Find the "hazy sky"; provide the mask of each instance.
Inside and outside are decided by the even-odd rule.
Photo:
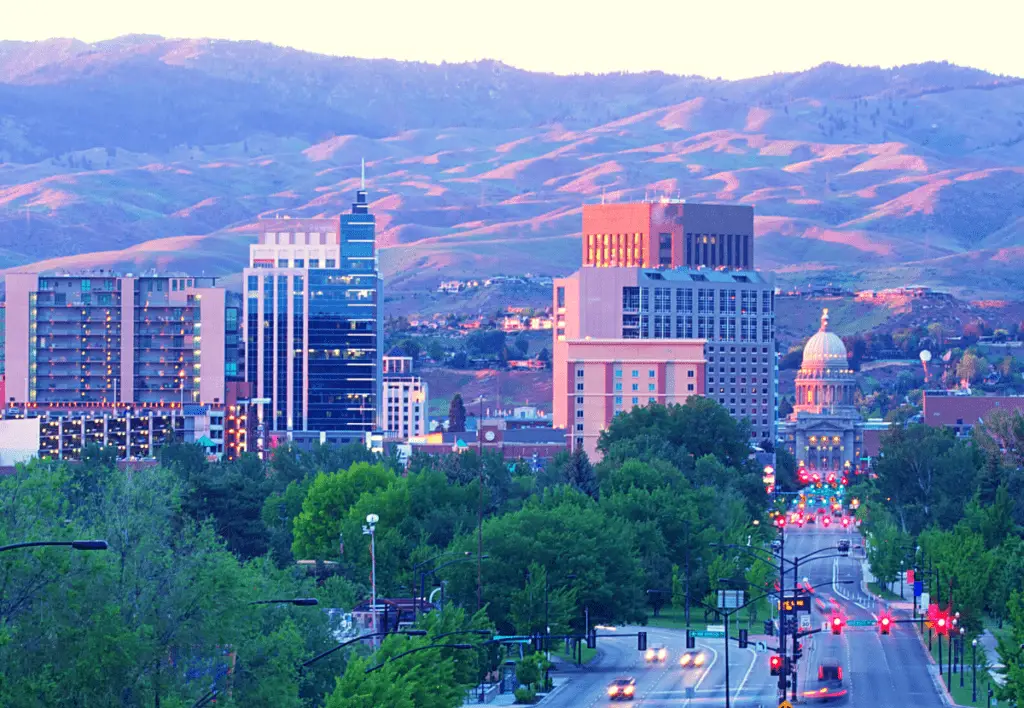
[[[453,63],[491,57],[522,68],[560,73],[659,70],[674,73],[737,78],[804,69],[829,60],[847,64],[890,66],[932,60],[942,60],[1024,78],[1024,54],[1018,37],[1024,21],[1024,0],[852,0],[666,0],[655,2],[592,0],[270,0],[36,0],[32,2],[6,1],[0,15],[0,39],[34,40],[55,37],[74,37],[90,42],[132,33],[256,40],[329,54]]]

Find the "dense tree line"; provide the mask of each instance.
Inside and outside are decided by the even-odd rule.
[[[711,400],[694,398],[684,406],[648,406],[617,417],[599,441],[604,458],[594,465],[582,451],[562,454],[539,472],[523,461],[509,464],[497,454],[414,455],[406,467],[361,448],[323,446],[306,453],[283,445],[266,462],[250,456],[233,462],[211,463],[197,445],[173,445],[162,449],[158,466],[130,472],[118,470],[111,452],[90,447],[79,464],[34,461],[0,482],[0,541],[105,537],[111,550],[89,554],[54,548],[4,553],[0,557],[0,706],[186,706],[215,686],[231,688],[219,704],[254,706],[455,706],[498,660],[493,651],[424,650],[367,673],[364,669],[431,642],[431,636],[472,626],[527,633],[543,629],[546,599],[554,631],[581,631],[585,622],[646,622],[652,589],[684,595],[696,606],[723,576],[763,586],[746,565],[713,550],[711,543],[744,542],[760,532],[749,521],[765,507],[759,472],[749,459],[747,432]],[[428,637],[388,637],[373,656],[364,645],[340,652],[300,673],[297,665],[336,642],[326,608],[350,609],[369,595],[370,556],[362,525],[367,514],[375,513],[378,596],[416,596],[423,581],[428,593],[442,584],[447,606],[420,619]],[[321,600],[320,608],[248,605],[253,600],[312,596]],[[476,530],[482,516],[482,607],[477,608]],[[333,572],[314,579],[295,561],[330,561]],[[432,572],[445,558],[458,561]]]

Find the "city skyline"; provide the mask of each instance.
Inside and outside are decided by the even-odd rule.
[[[46,14],[25,6],[7,12],[2,39],[33,41],[66,36],[93,43],[129,34],[157,34],[168,37],[255,40],[322,54],[441,63],[493,59],[522,69],[560,74],[659,71],[673,74],[740,79],[780,72],[802,71],[825,62],[888,67],[940,60],[1008,76],[1024,76],[1024,56],[1004,50],[1013,42],[1013,29],[1024,20],[1024,9],[986,0],[975,4],[970,15],[934,13],[923,2],[888,3],[870,0],[836,18],[832,8],[806,0],[788,0],[766,12],[763,5],[744,0],[736,3],[729,17],[746,17],[751,21],[723,25],[721,9],[655,2],[635,13],[598,13],[576,1],[553,6],[530,0],[517,4],[514,14],[499,14],[463,0],[426,4],[395,0],[374,5],[376,17],[397,18],[384,32],[336,32],[353,18],[353,6],[307,0],[292,4],[287,16],[246,15],[247,6],[233,0],[215,6],[190,0],[155,8],[116,0],[100,0],[87,6],[58,0]],[[627,52],[606,52],[607,43],[594,38],[645,37]],[[725,30],[730,51],[720,51]],[[718,28],[723,31],[689,31],[692,27]],[[502,32],[493,32],[499,20]]]

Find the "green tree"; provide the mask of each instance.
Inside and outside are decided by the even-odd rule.
[[[585,451],[578,447],[571,452],[567,462],[562,468],[562,475],[565,483],[577,490],[593,498],[598,496],[598,483],[596,474]]]
[[[341,532],[342,520],[363,493],[386,487],[395,479],[394,471],[382,465],[362,462],[354,464],[346,470],[328,474],[320,472],[312,482],[303,503],[301,513],[295,518],[293,528],[294,537],[292,552],[296,559],[327,559],[337,557],[339,536]]]
[[[450,403],[448,417],[449,424],[448,429],[449,432],[465,432],[466,414],[465,406],[461,394],[455,393]]]

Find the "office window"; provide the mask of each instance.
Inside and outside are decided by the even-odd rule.
[[[582,410],[577,410],[576,413],[576,417],[579,418],[583,418],[584,416],[584,411]]]
[[[582,405],[584,402],[584,398],[582,397],[577,397],[576,402],[577,404]]]
[[[654,288],[654,312],[657,313],[661,312],[663,313],[671,311],[671,288]]]
[[[653,378],[655,375],[655,370],[648,370],[648,376],[649,378]]]
[[[320,259],[315,259],[311,258],[310,260],[309,258],[309,267],[314,269],[320,267],[319,260]]]
[[[652,384],[648,384],[648,390],[649,392],[653,392],[656,390],[655,385],[656,384],[650,383]]]
[[[577,437],[576,440],[576,447],[579,448],[583,447],[583,438],[581,437]]]
[[[631,390],[634,391],[638,391],[639,389],[639,384],[637,383],[633,383],[631,386]]]
[[[577,369],[576,373],[577,377],[583,377],[584,375],[584,369],[580,368],[581,369]]]
[[[582,383],[577,383],[576,388],[577,391],[580,392],[584,391],[584,384]]]
[[[616,378],[621,378],[622,376],[622,370],[620,369],[616,369],[614,374]]]
[[[640,288],[636,287],[623,287],[622,291],[623,295],[623,311],[634,313],[640,311]]]
[[[577,423],[576,426],[576,430],[579,432],[583,432],[585,426],[581,423]]]
[[[639,401],[638,397],[634,397],[631,399],[633,405],[637,405],[639,402]]]
[[[691,315],[687,314],[688,315],[678,315],[676,318],[676,338],[693,338],[693,323]]]
[[[278,267],[281,268],[287,268],[288,266],[288,259],[279,258],[277,262]]]
[[[687,390],[691,392],[695,390],[695,388],[694,384],[691,383],[687,385]]]
[[[622,396],[616,396],[615,399],[615,404],[617,405],[621,405],[623,401]]]
[[[305,266],[305,259],[297,258],[295,259],[294,260],[294,267],[299,268],[304,268]]]
[[[654,317],[654,335],[653,333],[654,339],[671,338],[671,315],[655,314]]]
[[[687,370],[687,378],[694,378],[695,376],[695,371],[693,370]]]
[[[615,391],[621,391],[622,389],[622,384],[621,382],[617,382],[616,384],[615,382]]]
[[[565,308],[565,290],[564,286],[559,286],[556,291],[556,306],[559,308]]]
[[[328,268],[335,268],[336,266],[336,259],[330,258],[326,259],[325,260],[325,267]]]
[[[693,311],[693,290],[686,288],[680,288],[676,290],[676,310],[680,313],[691,314]]]
[[[631,371],[631,375],[634,379],[635,378],[639,376],[639,370],[633,370]]]
[[[702,288],[698,288],[698,313],[710,314],[714,312],[715,300],[715,293],[714,289]]]

